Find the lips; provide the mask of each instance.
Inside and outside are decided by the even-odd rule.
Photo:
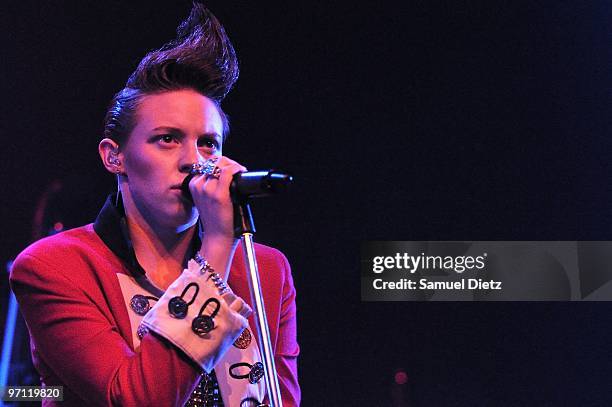
[[[175,184],[171,185],[170,189],[182,189],[183,181],[182,179],[181,181],[180,181]]]
[[[182,185],[174,185],[170,187],[170,190],[174,191],[178,191],[182,193],[184,196],[184,192],[181,186]]]
[[[187,200],[185,201],[193,202],[190,193],[184,189],[182,185],[174,185],[169,188],[172,190],[180,191],[180,195],[182,199]]]

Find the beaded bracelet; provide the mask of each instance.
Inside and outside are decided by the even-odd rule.
[[[194,259],[198,264],[200,267],[200,271],[203,275],[207,272],[213,273],[215,272],[214,268],[210,265],[208,261],[203,258],[199,252],[196,252]]]
[[[230,291],[230,290],[221,278],[219,274],[215,272],[214,268],[201,256],[199,252],[194,255],[194,259],[199,265],[201,274],[209,273],[208,278],[212,278],[213,281],[218,290],[219,295],[222,295]]]

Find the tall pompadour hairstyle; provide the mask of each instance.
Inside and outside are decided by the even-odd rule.
[[[104,137],[112,139],[122,146],[135,126],[135,113],[140,101],[147,95],[182,89],[192,89],[211,99],[217,106],[222,117],[224,138],[229,130],[228,120],[220,105],[235,83],[239,75],[238,61],[233,47],[223,27],[214,15],[202,4],[194,2],[190,15],[177,28],[177,38],[158,49],[147,54],[129,78],[124,88],[114,95],[106,114],[104,124]]]

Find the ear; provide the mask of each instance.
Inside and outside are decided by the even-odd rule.
[[[104,167],[111,173],[121,175],[125,175],[124,170],[123,158],[123,154],[119,152],[119,145],[113,140],[109,138],[105,138],[100,141],[98,148],[99,154],[103,163]]]

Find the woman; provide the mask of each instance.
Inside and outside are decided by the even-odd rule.
[[[116,405],[135,406],[216,405],[243,406],[258,405],[266,401],[263,366],[255,338],[250,307],[242,299],[250,299],[242,254],[233,235],[233,210],[228,188],[233,174],[247,169],[222,154],[222,145],[228,131],[228,121],[220,105],[239,75],[235,52],[220,23],[201,5],[195,3],[190,16],[179,26],[177,39],[144,57],[122,91],[114,96],[106,116],[104,137],[98,148],[105,168],[117,176],[120,192],[108,198],[95,223],[38,241],[23,252],[14,263],[10,281],[30,330],[33,360],[45,386],[64,386],[64,405]],[[285,405],[298,405],[300,397],[296,364],[299,349],[296,341],[295,292],[288,263],[280,252],[258,244],[256,248],[281,393]],[[189,174],[196,174],[189,183],[190,199],[180,186]]]

